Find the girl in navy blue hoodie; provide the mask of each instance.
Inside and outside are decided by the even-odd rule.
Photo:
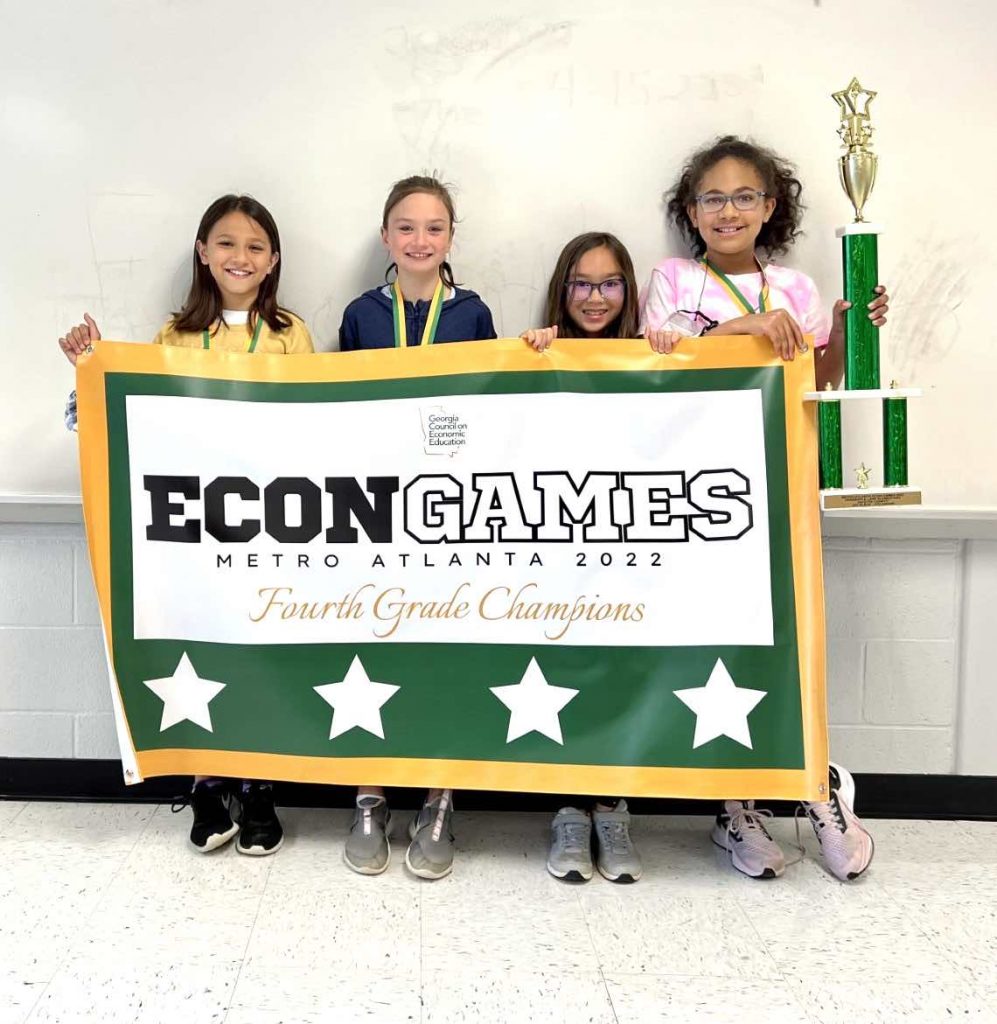
[[[413,176],[395,183],[384,206],[381,237],[392,261],[386,277],[396,270],[394,282],[366,292],[346,306],[340,331],[340,349],[347,351],[493,339],[496,335],[490,311],[475,292],[457,287],[447,258],[454,234],[455,210],[449,190],[433,177]],[[428,792],[424,806],[410,824],[406,865],[417,876],[429,879],[441,878],[452,870],[454,841],[451,829],[452,791],[435,789]],[[391,819],[382,787],[362,785],[357,792],[356,809],[343,855],[348,866],[361,874],[379,874],[389,866]]]
[[[392,260],[387,276],[396,271],[394,282],[368,291],[347,305],[340,329],[340,347],[342,351],[422,345],[447,342],[494,339],[496,334],[489,309],[475,292],[457,287],[447,258],[454,234],[455,212],[452,198],[446,186],[433,177],[413,176],[395,183],[385,203],[381,231],[382,240]]]

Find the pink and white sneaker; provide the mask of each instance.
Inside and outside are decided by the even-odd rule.
[[[874,853],[873,839],[854,811],[855,783],[850,773],[842,767],[833,763],[829,765],[830,788],[830,800],[821,802],[803,802],[802,807],[811,822],[820,845],[824,860],[831,873],[841,881],[854,880],[868,868]]]
[[[781,876],[785,872],[786,862],[782,850],[766,829],[764,821],[772,816],[770,811],[756,809],[753,800],[746,801],[726,800],[718,814],[711,832],[713,843],[729,852],[732,864],[739,871],[749,877],[767,879]]]

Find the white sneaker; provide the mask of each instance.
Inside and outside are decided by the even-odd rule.
[[[786,863],[782,850],[765,828],[763,817],[772,817],[769,810],[755,810],[754,801],[743,801],[727,800],[718,814],[711,833],[713,843],[729,851],[733,867],[752,878],[773,878],[781,876],[785,872]]]
[[[826,865],[834,876],[843,881],[855,879],[868,868],[874,853],[873,839],[854,811],[855,789],[854,779],[846,769],[833,763],[829,765],[830,787],[830,800],[822,802],[803,802],[802,806],[814,828]]]

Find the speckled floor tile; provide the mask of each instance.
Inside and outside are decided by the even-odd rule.
[[[80,956],[69,960],[52,980],[27,1019],[30,1023],[75,1024],[79,1022],[99,1022],[103,1024],[164,1024],[169,1021],[187,1024],[222,1024],[229,1004],[240,964],[208,965],[174,962],[164,958],[124,963],[118,961]]]
[[[511,970],[492,970],[483,966],[480,970],[469,972],[458,971],[438,972],[427,970],[422,989],[423,1009],[423,1024],[522,1024],[526,1022],[533,1024],[615,1024],[616,1020],[604,980],[599,972],[585,972],[566,975],[559,972],[533,973]]]
[[[815,1024],[939,1024],[946,1021],[965,1021],[974,1024],[997,1024],[997,1017],[982,997],[953,980],[935,979],[906,983],[870,982],[843,977],[831,979],[791,977],[788,982]]]
[[[809,1024],[809,1019],[786,982],[781,979],[724,978],[675,975],[627,975],[610,973],[605,976],[618,1024],[744,1024],[748,1020],[772,1024]]]
[[[778,969],[736,902],[727,898],[711,899],[681,897],[665,900],[654,894],[644,894],[626,902],[613,898],[586,895],[580,899],[602,970],[608,974],[672,974],[743,978],[772,978],[778,976]]]
[[[402,975],[417,984],[420,959],[420,912],[418,894],[403,899],[397,891],[360,888],[323,891],[314,886],[296,890],[268,891],[261,902],[246,953],[247,966],[313,969],[317,965],[334,974],[375,972],[387,975]]]
[[[78,847],[107,849],[112,846],[131,846],[136,842],[158,810],[157,804],[32,802],[14,820],[16,832],[23,838],[46,844],[72,844]]]
[[[583,912],[576,899],[541,899],[529,890],[517,898],[507,892],[498,894],[480,889],[473,898],[465,891],[452,892],[427,885],[422,891],[422,943],[424,962],[444,971],[467,972],[483,968],[531,972],[558,971],[572,973],[597,971],[598,964]]]
[[[895,902],[885,900],[876,902],[845,901],[832,906],[827,904],[773,905],[767,913],[759,911],[750,915],[751,923],[782,970],[787,974],[819,976],[832,964],[836,973],[846,978],[857,977],[869,981],[901,982],[957,975],[953,964],[942,949],[928,938],[907,910]]]
[[[23,802],[0,800],[0,836],[4,836],[7,832],[8,828],[27,805]]]
[[[914,916],[919,926],[938,947],[949,955],[959,969],[978,989],[997,989],[997,904],[991,901],[975,900],[970,902],[941,904],[933,902],[925,902]]]
[[[231,1010],[225,1024],[304,1024],[311,1021],[320,1024],[419,1024],[421,1016],[419,979],[368,971],[358,973],[338,971],[321,961],[309,967],[282,967],[258,963],[245,965],[234,992]]]

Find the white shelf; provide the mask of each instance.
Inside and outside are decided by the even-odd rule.
[[[820,402],[894,398],[914,398],[923,396],[923,389],[914,387],[910,388],[891,388],[817,391],[805,392],[802,400]]]

